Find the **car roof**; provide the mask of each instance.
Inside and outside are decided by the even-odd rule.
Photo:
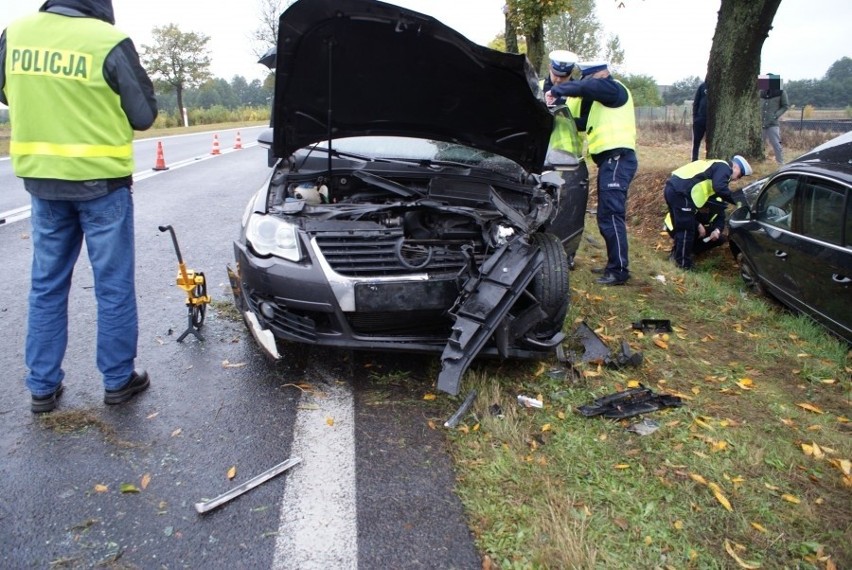
[[[507,157],[532,172],[541,172],[554,122],[544,103],[537,98],[537,77],[524,55],[503,53],[474,43],[430,16],[374,0],[298,0],[280,16],[276,63],[276,83],[273,107],[274,153],[281,158],[318,141],[352,136],[395,135],[459,143]]]
[[[785,170],[807,168],[819,171],[834,172],[848,177],[852,170],[852,130],[820,145],[798,157],[779,170]]]

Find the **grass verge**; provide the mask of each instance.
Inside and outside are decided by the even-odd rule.
[[[849,349],[806,318],[793,315],[770,300],[746,296],[728,249],[723,247],[699,259],[696,272],[682,272],[667,261],[669,238],[658,231],[663,210],[660,181],[688,155],[686,144],[663,149],[648,146],[642,152],[655,155],[640,172],[630,198],[644,197],[631,208],[631,281],[623,287],[600,288],[588,270],[606,259],[592,218],[587,222],[587,238],[577,255],[577,269],[571,273],[572,308],[564,330],[569,333],[584,320],[614,352],[623,340],[645,356],[640,367],[616,369],[591,363],[556,369],[552,363],[485,364],[467,374],[458,403],[472,387],[480,393],[469,417],[448,436],[457,467],[458,490],[487,565],[494,568],[852,568],[852,444],[849,425],[852,364]],[[641,384],[657,391],[681,396],[686,405],[646,414],[661,426],[653,434],[640,436],[625,429],[644,417],[618,421],[583,417],[574,410],[598,397]],[[643,318],[671,319],[675,331],[665,336],[633,330],[632,323]],[[518,407],[517,394],[538,396],[545,402],[542,409]],[[771,164],[757,164],[757,172],[772,170]]]

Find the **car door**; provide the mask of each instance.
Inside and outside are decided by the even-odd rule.
[[[800,239],[791,247],[801,255],[794,270],[797,274],[795,278],[800,287],[806,311],[817,320],[847,338],[852,339],[852,194],[849,187],[827,178],[818,176],[803,177],[799,186],[800,215],[796,229]]]
[[[755,209],[755,219],[757,225],[750,235],[753,242],[749,248],[748,254],[759,276],[771,293],[787,304],[799,309],[803,309],[801,275],[794,269],[800,254],[799,238],[793,231],[797,213],[797,191],[800,181],[800,176],[794,173],[779,176],[770,181],[758,198]]]

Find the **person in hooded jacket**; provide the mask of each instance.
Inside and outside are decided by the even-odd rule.
[[[138,321],[135,288],[134,214],[132,197],[133,131],[149,129],[158,114],[153,84],[143,68],[131,38],[114,27],[114,11],[110,0],[47,0],[36,13],[12,22],[0,35],[0,101],[9,106],[11,129],[10,153],[13,169],[31,196],[31,216],[33,255],[25,352],[26,384],[31,394],[31,412],[38,413],[53,411],[63,391],[64,372],[62,366],[68,339],[68,300],[73,270],[85,239],[93,274],[97,311],[97,365],[103,377],[105,404],[121,404],[149,387],[148,372],[133,369],[137,351]]]
[[[730,161],[711,159],[693,161],[673,171],[665,184],[664,195],[669,211],[664,224],[674,242],[670,258],[680,267],[688,270],[693,268],[694,241],[697,236],[714,241],[719,240],[723,226],[716,226],[707,236],[699,227],[699,210],[715,203],[722,205],[726,202],[737,205],[729,187],[729,182],[752,174],[753,170],[747,160],[742,155],[734,155]],[[720,212],[724,217],[724,206]]]

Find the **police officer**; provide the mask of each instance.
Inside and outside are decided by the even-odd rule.
[[[38,413],[53,411],[63,390],[63,362],[68,338],[67,303],[74,266],[85,238],[94,279],[97,308],[97,364],[103,378],[105,404],[121,404],[149,387],[148,373],[134,370],[138,333],[138,321],[136,301],[133,207],[131,192],[133,164],[133,131],[151,127],[158,113],[152,83],[141,65],[133,42],[114,26],[113,6],[109,0],[47,0],[36,14],[16,20],[0,35],[0,101],[9,105],[11,128],[10,154],[13,168],[30,194],[33,253],[27,334],[25,343],[26,383],[32,395],[31,412]]]
[[[694,244],[696,233],[701,236],[701,230],[696,227],[698,211],[711,201],[721,200],[735,205],[728,182],[753,174],[752,168],[744,157],[736,154],[729,163],[723,160],[708,159],[691,162],[673,171],[664,188],[664,196],[669,209],[666,225],[674,241],[672,257],[676,264],[683,269],[691,269],[693,265]],[[717,241],[721,234],[721,226],[710,231],[711,242],[714,235]]]
[[[573,70],[578,60],[577,55],[570,51],[566,50],[554,50],[549,53],[549,63],[548,76],[544,79],[541,92],[545,93],[549,92],[553,86],[571,80]],[[550,106],[565,104],[565,97],[560,97],[547,104]]]
[[[606,62],[580,62],[581,80],[561,83],[552,87],[545,97],[548,104],[559,97],[568,97],[579,104],[575,115],[578,129],[586,133],[589,154],[598,168],[597,184],[598,196],[597,221],[599,230],[605,241],[607,250],[607,263],[605,267],[591,270],[602,275],[595,282],[604,285],[622,285],[630,278],[625,215],[628,189],[638,167],[636,152],[636,132],[633,99],[629,90],[620,82],[612,78]]]
[[[726,218],[725,211],[727,204],[718,196],[713,196],[703,207],[696,209],[695,224],[692,245],[692,254],[697,255],[724,244],[727,240],[723,232]],[[674,226],[671,214],[667,214],[664,220],[664,228],[674,241]],[[669,258],[674,259],[674,245]]]

